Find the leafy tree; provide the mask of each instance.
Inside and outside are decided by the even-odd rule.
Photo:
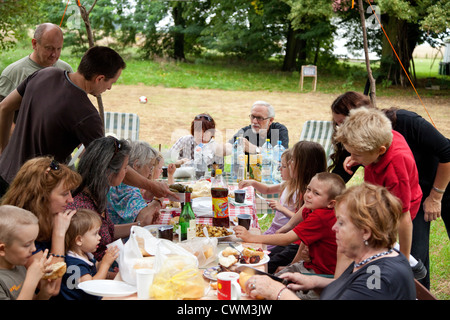
[[[290,6],[290,12],[288,16],[290,20],[290,24],[287,37],[286,53],[282,70],[289,71],[296,69],[298,70],[301,64],[309,63],[318,64],[320,55],[324,58],[324,63],[332,61],[333,39],[336,27],[330,23],[333,16],[332,2],[328,0],[282,0]]]
[[[27,27],[31,26],[36,20],[36,16],[39,16],[38,5],[37,1],[27,0],[18,1],[12,0],[0,0],[0,50],[6,50],[12,48],[18,40],[24,39],[27,35],[26,33]],[[45,0],[41,2],[49,2]]]
[[[287,29],[288,23],[286,18],[289,8],[284,4],[279,1],[269,0],[256,0],[252,1],[240,0],[224,1],[216,0],[212,0],[210,10],[208,13],[209,23],[203,31],[200,43],[210,49],[216,50],[227,55],[233,55],[245,59],[266,59],[275,54],[280,54],[282,47],[282,42]]]
[[[388,80],[395,84],[405,86],[409,83],[401,65],[403,65],[409,76],[412,59],[412,53],[417,45],[426,41],[433,46],[441,44],[443,39],[449,35],[448,28],[449,22],[450,2],[447,0],[378,0],[372,2],[372,7],[376,5],[380,9],[381,15],[381,21],[383,28],[390,40],[390,44],[384,33],[380,30],[373,32],[368,28],[369,41],[372,45],[371,50],[380,54],[381,58],[381,65],[378,73],[379,79]],[[334,6],[341,10],[338,15],[343,16],[347,19],[352,15],[358,19],[355,10],[349,10],[349,0],[334,1]],[[401,62],[400,64],[391,46],[391,43]],[[366,9],[369,7],[367,0],[363,2]]]

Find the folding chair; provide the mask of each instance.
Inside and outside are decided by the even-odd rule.
[[[331,162],[330,156],[333,151],[332,139],[333,131],[333,126],[332,121],[313,120],[309,120],[304,123],[300,136],[299,141],[311,141],[316,142],[320,144],[325,148],[326,155],[329,166]]]
[[[104,118],[105,136],[112,135],[119,139],[139,140],[139,130],[140,122],[138,114],[131,113],[109,112],[104,112]],[[68,166],[73,166],[78,159],[80,155],[84,149],[84,145],[81,145],[76,151],[73,155],[71,160]]]
[[[140,123],[138,115],[133,113],[106,112],[105,112],[104,116],[105,128],[105,134],[107,135],[113,133],[118,139],[122,139],[139,140],[139,127]]]

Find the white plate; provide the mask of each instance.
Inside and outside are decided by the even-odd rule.
[[[92,280],[88,281],[85,281],[78,284],[78,288],[81,289],[87,293],[93,295],[105,297],[119,297],[128,296],[133,294],[137,291],[135,287],[128,284],[122,281],[112,280]]]
[[[240,266],[243,265],[247,266],[251,266],[251,267],[263,265],[269,262],[270,261],[270,257],[266,254],[265,253],[263,257],[258,263],[252,264],[242,264],[238,262],[234,265],[236,266]],[[224,251],[221,251],[220,253],[219,251],[218,258],[219,258],[223,257],[222,253]],[[243,249],[243,247],[238,245],[237,250],[242,251]]]
[[[245,206],[253,206],[253,202],[249,200],[245,200],[244,203],[239,203],[234,200],[236,199],[229,198],[229,203],[230,203],[234,206],[238,207]]]
[[[217,281],[217,275],[220,269],[220,266],[213,266],[204,270],[203,275],[206,278],[210,280]]]

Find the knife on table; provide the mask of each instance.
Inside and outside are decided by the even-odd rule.
[[[264,201],[267,201],[265,202],[269,203],[268,199],[267,199],[263,197],[257,193],[255,193],[257,197]]]
[[[243,265],[241,265],[236,268],[239,272],[246,272],[247,274],[254,275],[264,275],[268,276],[272,279],[276,281],[280,282],[286,285],[292,282],[288,280],[280,278],[269,273],[264,272],[255,268]]]

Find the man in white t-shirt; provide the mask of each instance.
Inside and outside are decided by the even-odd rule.
[[[36,29],[32,41],[33,52],[25,57],[11,64],[4,69],[0,77],[0,102],[19,85],[26,78],[33,73],[44,68],[53,66],[65,70],[69,72],[73,72],[71,66],[67,63],[59,59],[63,45],[63,34],[59,26],[49,23],[42,23]]]

